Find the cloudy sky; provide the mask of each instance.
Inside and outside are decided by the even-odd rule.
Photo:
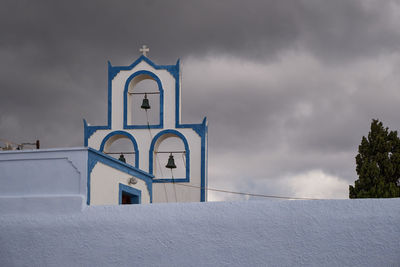
[[[182,63],[183,83],[183,104],[182,122],[187,123],[198,123],[207,115],[209,122],[209,185],[214,188],[282,196],[325,198],[348,198],[348,186],[357,179],[354,160],[362,136],[367,134],[372,119],[377,118],[392,130],[400,130],[400,1],[341,0],[329,1],[185,1],[2,1],[0,12],[0,138],[19,143],[40,139],[43,147],[83,146],[83,117],[93,125],[106,123],[107,59],[114,65],[130,65],[140,54],[138,50],[143,43],[150,47],[149,58],[158,64],[174,64],[179,57]],[[210,200],[240,199],[238,197],[219,193],[210,193]]]

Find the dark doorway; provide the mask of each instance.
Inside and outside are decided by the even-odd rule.
[[[130,194],[126,192],[122,192],[122,199],[121,204],[139,204],[139,200],[138,196]]]
[[[122,205],[129,204],[140,204],[141,202],[141,191],[132,187],[126,185],[120,184],[119,185],[119,204],[124,204]]]

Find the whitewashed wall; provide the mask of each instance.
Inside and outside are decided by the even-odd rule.
[[[19,212],[24,210],[39,211],[43,211],[50,210],[56,212],[62,212],[68,210],[81,209],[83,205],[86,205],[87,181],[87,148],[69,148],[67,149],[46,149],[36,150],[0,151],[0,211],[8,211]]]
[[[128,166],[119,161],[100,153],[91,151],[87,148],[59,148],[57,149],[25,150],[17,151],[0,151],[0,212],[18,213],[26,211],[33,212],[47,212],[62,213],[68,211],[80,210],[87,205],[88,189],[88,174],[91,182],[90,189],[90,204],[99,205],[111,205],[119,203],[119,183],[141,190],[141,203],[150,203],[150,194],[148,186],[141,177],[145,175],[149,181],[150,177],[145,173],[135,176],[136,169]],[[127,180],[132,177],[137,177],[137,184],[129,185]],[[89,166],[88,162],[96,163],[91,171]]]
[[[184,135],[188,143],[190,152],[190,182],[183,183],[194,187],[175,185],[171,183],[164,184],[158,183],[153,183],[153,202],[196,202],[201,200],[201,191],[199,187],[201,186],[201,145],[202,140],[198,133],[191,128],[176,128],[176,82],[175,78],[168,70],[155,67],[143,60],[129,70],[120,70],[111,81],[111,129],[98,129],[87,139],[87,145],[92,148],[99,150],[103,141],[107,135],[116,131],[122,131],[128,133],[134,137],[137,143],[139,152],[139,169],[149,172],[149,151],[152,138],[162,131],[168,129],[177,131]],[[124,129],[123,121],[124,115],[124,89],[128,78],[138,71],[148,71],[154,74],[160,79],[164,93],[163,117],[164,125],[163,129],[154,128],[149,129]],[[131,113],[129,111],[129,102],[128,100],[127,113],[129,123],[129,117]],[[204,154],[207,155],[207,147],[205,143],[205,150]],[[207,158],[203,161],[207,164]],[[203,179],[207,179],[207,173]],[[180,111],[178,121],[180,122]],[[179,109],[181,111],[180,102]],[[102,187],[95,187],[100,189]]]
[[[78,213],[61,215],[43,214],[11,216],[0,212],[0,266],[308,266],[399,266],[400,260],[400,199],[365,199],[360,200],[284,201],[267,201],[190,203],[138,205],[102,206],[90,206]]]
[[[130,187],[137,189],[141,191],[141,204],[150,203],[150,195],[146,184],[143,180],[137,179],[137,184],[129,184],[128,182],[132,175],[114,168],[105,164],[98,162],[93,169],[91,173],[91,198],[90,205],[119,205],[119,184],[123,184]]]

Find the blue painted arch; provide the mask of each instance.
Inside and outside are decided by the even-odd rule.
[[[164,92],[161,81],[154,73],[146,70],[142,70],[134,73],[128,77],[125,84],[123,100],[124,115],[123,120],[123,125],[124,129],[145,129],[149,127],[152,128],[163,128],[163,124],[164,96]],[[128,116],[128,92],[131,81],[135,78],[140,76],[146,77],[143,79],[152,79],[157,83],[159,92],[160,92],[159,97],[159,105],[160,109],[159,113],[159,124],[155,125],[129,125],[127,120]]]
[[[133,145],[135,154],[135,167],[138,168],[139,168],[139,152],[137,143],[135,139],[130,133],[123,131],[114,131],[110,133],[102,140],[99,151],[102,152],[103,152],[106,144],[109,139],[114,136],[118,136],[119,135],[124,137],[130,139]]]
[[[162,136],[169,135],[173,137],[177,137],[181,139],[184,144],[186,155],[186,177],[182,178],[166,179],[153,179],[153,182],[189,182],[190,180],[190,151],[188,143],[184,135],[176,130],[168,129],[160,132],[154,137],[151,143],[149,153],[149,172],[152,176],[153,175],[154,153],[154,148],[157,142]]]

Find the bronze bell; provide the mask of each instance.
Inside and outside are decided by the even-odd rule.
[[[121,154],[119,158],[119,161],[121,161],[125,163],[126,163],[126,160],[123,154]]]
[[[174,156],[173,158],[172,152],[169,157],[167,165],[164,167],[171,169],[177,168],[174,161]]]
[[[149,100],[147,99],[147,95],[146,92],[142,103],[141,108],[146,110],[149,109],[150,109]]]

